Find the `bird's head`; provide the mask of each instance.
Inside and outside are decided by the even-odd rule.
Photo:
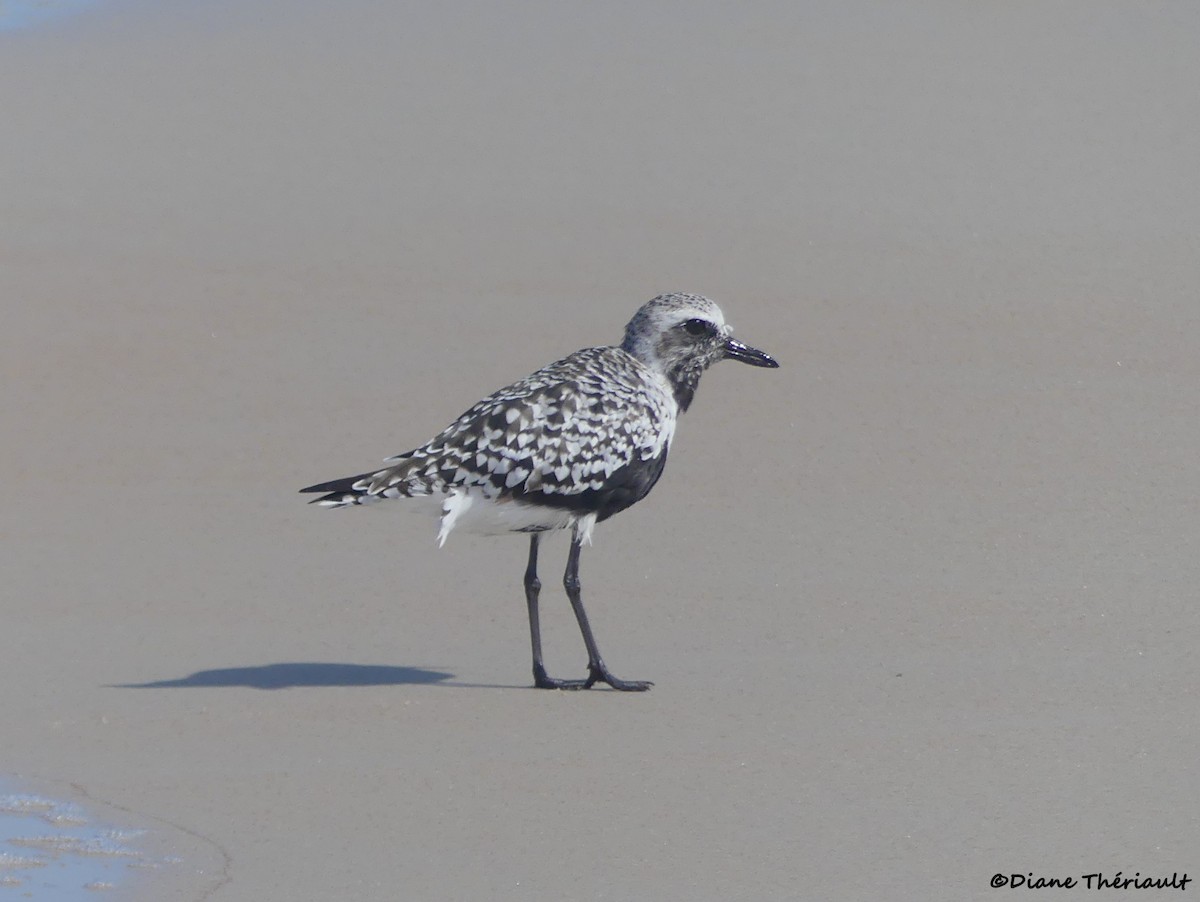
[[[734,359],[754,366],[776,368],[779,364],[767,354],[733,339],[732,330],[715,302],[699,294],[673,293],[658,296],[642,306],[627,325],[621,348],[667,378],[682,409],[687,410],[701,375],[712,364],[723,359]]]

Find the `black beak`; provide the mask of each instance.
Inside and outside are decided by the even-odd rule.
[[[758,367],[778,368],[779,364],[771,357],[764,352],[729,338],[725,343],[724,352],[725,359],[732,359]]]

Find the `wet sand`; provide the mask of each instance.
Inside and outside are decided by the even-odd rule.
[[[0,555],[4,576],[0,772],[76,784],[98,800],[203,837],[219,866],[177,897],[214,900],[995,899],[991,875],[1200,872],[1196,790],[1197,377],[1200,130],[1194,116],[1198,11],[1184,4],[758,4],[736,13],[719,4],[624,6],[460,4],[452,8],[220,2],[189,10],[130,0],[95,6],[54,26],[1,35],[0,272],[4,293]],[[297,488],[360,470],[423,441],[483,394],[583,345],[614,342],[640,302],[670,289],[716,297],[741,338],[777,356],[778,372],[722,364],[706,375],[651,498],[599,528],[583,559],[583,589],[604,656],[617,675],[657,682],[647,695],[530,691],[521,540],[454,535],[439,553],[430,521],[394,510],[318,511]],[[546,661],[555,675],[583,674],[584,653],[557,579],[567,547],[561,536],[543,548]]]

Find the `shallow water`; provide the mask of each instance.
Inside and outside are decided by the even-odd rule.
[[[98,0],[0,0],[0,31],[12,31],[47,24],[93,5]]]
[[[95,898],[99,894],[111,897],[131,883],[137,872],[161,867],[170,862],[150,856],[141,845],[147,831],[138,829],[120,828],[101,819],[85,804],[53,798],[43,794],[20,791],[11,781],[0,781],[0,902],[6,898],[32,899],[38,902],[68,902]]]

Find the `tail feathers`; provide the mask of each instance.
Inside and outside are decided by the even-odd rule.
[[[347,477],[310,486],[300,489],[299,493],[322,493],[329,492],[338,493],[350,491],[355,483],[360,481],[373,474],[362,474],[354,476]]]
[[[300,493],[327,493],[309,503],[332,508],[368,503],[382,499],[378,496],[373,496],[368,493],[367,489],[374,474],[368,473],[325,482],[300,489]]]
[[[327,493],[309,503],[329,508],[371,504],[382,500],[430,494],[433,487],[425,480],[413,477],[410,467],[398,465],[387,469],[356,475],[314,485],[301,489],[300,493]]]

